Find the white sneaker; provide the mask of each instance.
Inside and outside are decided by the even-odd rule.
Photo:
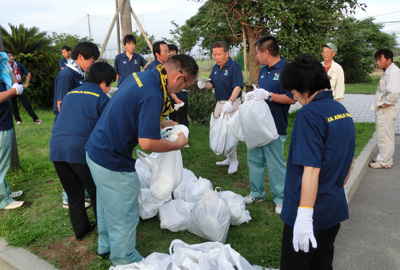
[[[281,214],[282,208],[282,204],[276,204],[275,211],[276,214]]]
[[[23,195],[25,193],[21,190],[19,191],[13,192],[9,195],[11,198],[15,198]]]
[[[63,199],[63,202],[62,207],[65,209],[69,209],[69,205],[67,201]],[[90,203],[85,201],[85,208],[86,208],[90,207]]]
[[[20,121],[18,121],[16,122],[17,126],[21,126],[22,122]]]
[[[2,209],[8,210],[11,210],[19,208],[24,204],[24,201],[13,201],[12,203]]]
[[[255,198],[250,195],[248,195],[244,197],[244,200],[245,204],[251,204],[255,202],[260,202],[264,201],[264,198]]]
[[[216,165],[219,166],[229,166],[230,165],[230,161],[228,158],[220,162],[216,162]]]
[[[228,174],[235,174],[238,170],[239,163],[238,160],[234,160],[236,161],[231,161],[228,169]]]

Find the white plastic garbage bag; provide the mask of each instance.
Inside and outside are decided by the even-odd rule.
[[[274,120],[269,107],[264,100],[257,100],[251,99],[246,101],[239,106],[239,116],[240,124],[246,145],[249,151],[250,150],[256,147],[262,146],[267,144],[278,138],[278,135]]]
[[[148,219],[152,218],[158,214],[160,206],[164,204],[165,202],[154,198],[151,194],[148,188],[142,188],[140,191],[138,198],[139,208],[139,214],[142,219]]]
[[[137,159],[135,163],[135,167],[139,180],[141,184],[141,188],[149,188],[150,184],[151,174],[149,168],[139,159]]]
[[[231,216],[229,208],[225,200],[220,197],[218,192],[211,190],[206,190],[200,201],[196,204],[191,213],[187,225],[187,230],[192,233],[199,236],[212,241],[217,241],[224,243],[227,237],[228,232],[230,224],[230,216]]]
[[[186,188],[187,182],[191,182],[193,183],[198,181],[198,179],[193,172],[185,168],[183,168],[183,172],[182,179],[181,183],[173,190],[173,195],[174,199],[180,199],[185,200],[186,192]]]
[[[210,121],[210,125],[209,140],[211,150],[216,154],[219,155],[224,153],[225,144],[226,140],[227,128],[227,123],[228,115],[222,113],[219,118],[215,118],[213,113],[212,113]]]
[[[171,262],[171,256],[168,254],[153,252],[155,253],[152,253],[141,261],[139,262],[133,263],[126,265],[119,265],[114,267],[112,266],[108,269],[111,270],[165,270],[169,269]]]
[[[239,110],[238,110],[230,117],[227,123],[229,130],[236,139],[244,142],[244,138],[240,124],[239,115]]]
[[[154,198],[163,201],[169,201],[172,197],[172,190],[177,187],[180,183],[182,179],[183,165],[182,158],[180,150],[167,152],[163,153],[158,153],[155,157],[149,155],[138,149],[137,149],[136,153],[139,158],[143,163],[149,167],[151,173],[150,188],[149,186],[150,191]]]
[[[186,230],[186,226],[190,215],[190,213],[193,208],[195,204],[193,203],[186,202],[180,199],[176,199],[168,202],[164,204],[159,208],[159,212],[160,226],[163,229],[167,229],[173,232],[182,231]]]
[[[210,180],[200,177],[198,178],[200,179],[188,179],[187,184],[186,182],[185,197],[185,201],[188,202],[192,202],[197,203],[203,196],[206,190],[212,190],[212,184]]]
[[[172,270],[183,269],[219,270],[231,270],[235,269],[240,270],[254,270],[250,263],[237,252],[228,244],[224,245],[218,242],[205,242],[205,243],[189,245],[180,240],[177,239],[172,241],[169,250],[171,256]]]
[[[175,142],[181,132],[183,133],[185,137],[188,137],[189,135],[189,130],[186,126],[182,125],[173,125],[175,126],[170,126],[166,127],[161,130],[161,137],[170,141],[171,141]]]
[[[244,197],[231,191],[223,191],[220,193],[220,197],[226,201],[228,206],[230,210],[231,216],[230,223],[234,226],[238,226],[242,224],[243,223],[248,222],[252,219],[249,212],[245,207]]]

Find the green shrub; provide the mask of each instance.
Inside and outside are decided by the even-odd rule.
[[[214,110],[215,105],[216,101],[215,97],[212,91],[203,89],[198,89],[196,85],[192,85],[188,90],[188,95],[189,103],[188,114],[192,123],[204,125],[209,123],[211,114]]]

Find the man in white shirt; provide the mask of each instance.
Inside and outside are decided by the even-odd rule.
[[[328,43],[323,46],[322,54],[324,61],[320,63],[324,66],[330,80],[331,88],[333,92],[334,99],[337,101],[344,99],[345,84],[344,81],[344,72],[341,66],[332,59],[336,54],[337,50],[337,46],[332,43]]]

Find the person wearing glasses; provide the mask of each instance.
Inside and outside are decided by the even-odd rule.
[[[135,168],[135,160],[132,156],[134,148],[139,144],[143,150],[157,153],[178,150],[187,145],[188,139],[182,132],[174,143],[161,138],[160,128],[178,124],[171,120],[165,120],[167,116],[172,110],[168,95],[179,92],[193,82],[198,72],[198,66],[191,56],[180,54],[172,57],[162,65],[158,65],[150,71],[133,73],[133,76],[129,76],[116,92],[104,110],[89,138],[85,147],[87,162],[97,188],[98,246],[98,258],[105,258],[109,256],[113,265],[123,265],[139,261],[143,258],[136,249],[136,229],[139,222],[139,210],[138,197],[140,190],[140,183]]]
[[[169,56],[169,49],[168,44],[164,41],[158,41],[153,44],[153,55],[154,53],[155,60],[149,64],[148,65],[145,70],[146,71],[148,71],[154,69],[156,66],[161,65],[162,65],[168,60]]]
[[[204,88],[208,90],[215,88],[215,95],[217,102],[214,112],[214,117],[218,118],[223,113],[227,113],[232,116],[238,109],[241,103],[241,95],[244,84],[242,71],[239,64],[233,61],[229,56],[228,44],[224,41],[217,41],[212,46],[212,50],[214,59],[216,62],[209,77],[211,80],[205,83],[199,81],[197,86],[201,89]],[[228,174],[233,174],[237,172],[239,164],[237,157],[237,151],[235,150],[221,162],[216,162],[216,166],[228,166]]]

